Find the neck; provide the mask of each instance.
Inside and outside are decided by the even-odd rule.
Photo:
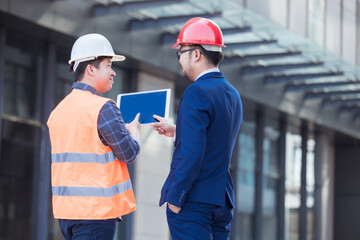
[[[90,86],[96,90],[96,91],[100,93],[96,87],[96,86],[93,81],[92,82],[90,78],[88,78],[85,77],[79,81],[78,82],[86,84]]]
[[[206,65],[206,66],[198,68],[197,70],[196,68],[196,79],[204,72],[210,69],[215,68],[217,67],[213,65]]]

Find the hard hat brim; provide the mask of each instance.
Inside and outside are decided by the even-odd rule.
[[[111,60],[112,62],[117,61],[123,61],[127,58],[125,56],[121,55],[114,55]]]
[[[107,57],[111,57],[111,61],[113,62],[118,61],[123,61],[127,58],[125,56],[121,55],[115,55],[111,56],[107,55],[100,55],[96,56],[97,57],[105,56]],[[81,62],[95,59],[95,57],[90,57],[86,57],[84,58],[76,59],[72,59],[67,62],[70,64],[71,64],[71,63],[76,61]]]
[[[177,44],[175,44],[171,46],[170,47],[170,48],[175,49],[180,49],[181,48],[181,44],[175,43]]]
[[[194,44],[202,46],[205,50],[210,51],[218,52],[222,52],[222,48],[223,48],[227,47],[224,45],[220,46],[210,45],[195,43]],[[181,45],[192,45],[190,44],[182,44],[177,43],[171,46],[170,47],[170,48],[178,50],[181,48]]]

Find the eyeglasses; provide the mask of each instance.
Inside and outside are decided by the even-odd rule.
[[[196,48],[190,48],[192,49],[180,50],[176,51],[177,58],[180,59],[182,53],[190,51],[196,50]]]

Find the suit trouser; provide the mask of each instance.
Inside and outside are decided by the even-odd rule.
[[[71,220],[59,219],[60,228],[65,240],[112,240],[114,237],[116,225],[116,219],[100,220]]]
[[[229,239],[231,227],[231,222],[234,210],[228,201],[225,207],[222,207],[204,203],[192,202],[186,202],[178,214],[176,214],[170,210],[168,206],[166,211],[168,223],[172,239],[175,240],[225,240]]]

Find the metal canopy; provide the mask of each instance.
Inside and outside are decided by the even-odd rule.
[[[188,0],[168,0],[134,1],[114,1],[104,0],[102,1],[97,1],[97,4],[94,5],[93,10],[93,16],[97,17],[101,16],[105,16],[111,14],[120,14],[129,11],[139,10],[149,8],[168,6],[172,4],[176,4],[181,3],[188,2]]]
[[[354,111],[353,116],[345,121],[337,119],[339,109],[348,109],[350,104],[358,104],[360,100],[360,67],[349,63],[305,39],[241,6],[239,1],[230,0],[93,0],[92,17],[102,21],[118,19],[126,22],[126,27],[120,34],[130,33],[134,36],[141,36],[141,31],[157,35],[139,40],[143,45],[150,41],[151,46],[167,47],[175,43],[180,29],[187,20],[193,17],[205,17],[214,20],[222,29],[225,43],[227,47],[223,49],[224,57],[221,67],[227,75],[229,80],[236,86],[242,96],[257,102],[305,119],[360,137],[360,124],[356,125],[353,121],[358,117],[358,111]],[[143,59],[152,59],[147,49],[143,47],[136,55]],[[172,71],[177,71],[175,60],[166,60],[167,66],[161,65]],[[321,104],[311,104],[315,99],[320,100]],[[354,133],[354,125],[358,126],[358,131]]]
[[[355,88],[357,89],[336,90],[334,90],[330,91],[326,89],[317,90],[309,91],[311,92],[306,92],[305,97],[306,99],[315,98],[322,98],[330,96],[342,96],[352,94],[360,94],[360,88]]]
[[[131,20],[129,30],[132,31],[146,29],[150,29],[162,27],[176,24],[180,24],[185,22],[189,19],[195,17],[199,17],[210,18],[221,15],[221,12],[216,12],[210,14],[206,13],[202,14],[192,14],[173,16],[169,16],[155,19],[137,20]]]
[[[346,81],[327,81],[315,83],[311,83],[311,84],[301,81],[297,81],[290,83],[286,84],[285,87],[286,91],[299,91],[310,90],[316,88],[323,88],[333,86],[343,86],[348,85],[359,84],[360,82],[354,82],[350,80]]]
[[[306,73],[292,74],[280,74],[272,73],[274,74],[265,75],[264,80],[265,83],[270,83],[289,82],[294,82],[294,81],[310,79],[318,78],[322,77],[322,78],[326,77],[337,76],[342,76],[344,72],[338,71],[340,72],[325,71],[327,72]],[[326,87],[327,85],[323,86]],[[310,85],[312,84],[307,84]]]
[[[323,65],[323,62],[309,62],[289,63],[269,64],[261,60],[254,62],[252,62],[242,66],[242,70],[241,68],[243,74],[249,74],[263,72],[263,73],[270,72],[275,72],[273,71],[279,72],[290,69],[304,68],[318,66]]]

